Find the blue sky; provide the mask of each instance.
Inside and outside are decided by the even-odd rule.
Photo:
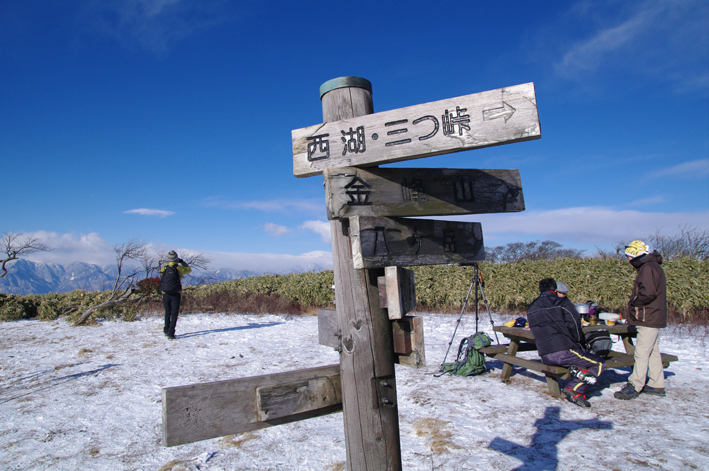
[[[611,249],[617,241],[678,232],[683,225],[709,230],[709,1],[525,1],[463,2],[397,1],[321,2],[173,0],[75,1],[0,1],[0,159],[3,169],[0,232],[31,233],[56,249],[29,257],[32,261],[113,263],[112,245],[134,238],[144,239],[155,250],[174,249],[200,252],[214,259],[211,266],[274,272],[312,263],[332,267],[321,177],[295,178],[292,173],[291,131],[322,122],[319,86],[330,79],[354,74],[372,81],[375,113],[529,82],[535,83],[542,138],[537,140],[393,164],[401,167],[519,168],[527,207],[523,213],[469,216],[462,219],[482,222],[486,246],[550,239],[593,255],[596,247]]]

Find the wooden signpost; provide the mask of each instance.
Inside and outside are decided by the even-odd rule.
[[[469,214],[522,211],[525,207],[518,170],[424,169],[374,168],[379,164],[541,138],[533,83],[525,84],[374,114],[370,81],[356,77],[343,77],[323,83],[321,92],[324,123],[292,131],[294,175],[300,178],[324,173],[327,211],[331,229],[336,310],[318,310],[319,342],[340,352],[339,365],[226,381],[163,389],[163,441],[169,446],[291,422],[343,410],[348,470],[400,470],[402,466],[394,363],[415,368],[426,366],[422,319],[406,315],[416,305],[413,272],[403,266],[461,263],[484,260],[482,228],[479,223],[400,218],[406,216]]]

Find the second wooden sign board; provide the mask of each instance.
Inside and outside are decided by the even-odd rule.
[[[346,167],[342,168],[329,168],[324,171],[326,202],[329,220],[355,216],[424,216],[516,212],[525,210],[519,170],[513,169],[487,170],[431,168],[367,168]]]

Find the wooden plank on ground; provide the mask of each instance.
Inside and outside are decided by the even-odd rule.
[[[163,435],[164,446],[172,446],[249,431],[341,411],[342,403],[334,404],[330,402],[326,405],[313,403],[316,409],[305,410],[302,404],[294,409],[295,413],[263,421],[259,420],[257,408],[257,389],[266,389],[289,384],[313,381],[317,382],[326,378],[332,383],[336,382],[335,376],[339,375],[340,365],[326,366],[260,376],[166,388],[162,389]]]
[[[369,166],[485,147],[541,138],[541,133],[533,82],[519,85],[413,106],[331,122],[323,123],[292,131],[293,171],[295,176],[304,177],[320,174],[326,168],[332,167]]]
[[[412,266],[450,264],[484,260],[484,250],[481,223],[434,220],[355,216],[350,219],[350,234],[352,245],[352,256],[354,268],[381,268],[389,266]]]
[[[495,213],[521,211],[525,210],[519,170],[510,169],[492,170],[430,168],[425,169],[403,168],[375,168],[365,169],[353,167],[325,169],[324,174],[326,204],[329,220],[353,216],[418,216]]]

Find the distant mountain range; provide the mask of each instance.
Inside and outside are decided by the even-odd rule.
[[[20,260],[8,264],[6,277],[0,278],[0,293],[15,294],[44,294],[52,292],[61,293],[68,292],[78,289],[86,291],[95,291],[111,289],[116,278],[117,270],[116,266],[101,266],[79,262],[75,262],[68,265],[49,264]],[[208,279],[210,283],[227,281],[264,274],[244,270],[240,271],[228,268],[223,268],[217,270],[205,272],[193,272],[192,276],[184,280],[185,284],[196,283],[204,279]],[[294,272],[321,271],[325,269],[317,265],[313,265],[289,270],[289,274]]]

